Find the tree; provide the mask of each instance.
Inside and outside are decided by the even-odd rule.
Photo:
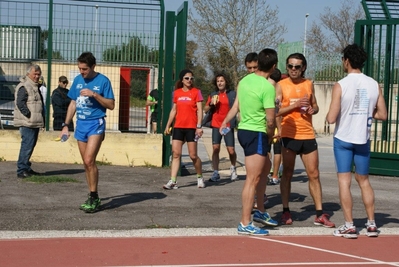
[[[349,0],[343,0],[340,5],[341,7],[338,12],[333,12],[329,6],[325,8],[323,13],[319,16],[319,20],[313,23],[307,35],[307,44],[314,52],[324,52],[328,53],[339,52],[349,44],[354,43],[354,28],[356,20],[363,19],[365,15],[361,5],[357,1]]]
[[[143,45],[141,40],[138,36],[134,36],[130,38],[128,43],[123,43],[120,45],[115,45],[115,46],[105,50],[103,53],[103,60],[106,61],[128,62],[133,63],[158,63],[158,59],[159,51],[157,50],[150,50],[147,45]]]
[[[210,94],[211,89],[210,82],[207,78],[207,72],[203,66],[199,63],[199,58],[195,55],[197,55],[198,44],[192,40],[187,42],[186,47],[186,68],[192,70],[194,74],[195,78],[195,86],[200,89],[201,89],[203,96],[205,97]]]
[[[257,0],[254,7],[255,1],[241,0],[193,0],[193,6],[197,15],[195,17],[190,10],[189,23],[189,28],[198,45],[204,65],[209,67],[212,71],[221,70],[228,71],[227,67],[231,69],[233,86],[238,83],[239,71],[244,68],[244,59],[247,53],[252,52],[252,45],[254,45],[254,50],[258,52],[265,48],[276,48],[279,43],[283,42],[282,35],[287,31],[286,27],[279,23],[278,10],[272,8],[268,5],[266,0]],[[255,26],[255,34],[253,35],[254,24]],[[226,58],[221,55],[228,55]]]
[[[40,56],[38,56],[42,59],[47,59],[48,51],[47,46],[48,34],[49,36],[48,30],[41,30],[40,35]],[[60,51],[53,50],[52,53],[52,59],[55,59],[62,60],[63,58]]]

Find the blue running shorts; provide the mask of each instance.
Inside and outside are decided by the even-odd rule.
[[[88,137],[94,135],[99,135],[104,134],[105,130],[105,122],[104,118],[98,118],[100,119],[88,120],[77,120],[76,125],[74,136],[78,141],[86,142],[88,141]]]
[[[364,144],[356,144],[348,143],[334,137],[333,148],[334,146],[334,155],[336,164],[336,168],[338,173],[344,173],[351,172],[352,166],[353,162],[355,166],[355,173],[362,175],[369,175],[370,151],[370,139]]]
[[[245,156],[249,156],[257,154],[264,156],[267,156],[270,151],[271,146],[270,145],[268,141],[268,137],[266,133],[260,132],[251,131],[247,130],[239,129],[237,133],[238,139],[238,140],[244,151]]]

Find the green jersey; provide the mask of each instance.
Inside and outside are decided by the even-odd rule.
[[[237,96],[239,103],[240,121],[238,127],[240,129],[266,133],[266,118],[265,109],[271,108],[275,109],[275,96],[276,94],[274,86],[264,77],[252,73],[244,77],[239,83]]]

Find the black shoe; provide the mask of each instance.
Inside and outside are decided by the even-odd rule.
[[[18,173],[17,176],[19,178],[26,178],[32,176],[32,174],[31,174],[27,171],[23,171],[22,173]]]
[[[43,175],[40,173],[36,172],[31,169],[27,172],[31,175]]]

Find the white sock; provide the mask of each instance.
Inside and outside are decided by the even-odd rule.
[[[354,226],[353,223],[354,222],[345,222],[345,226],[348,228],[350,228]]]
[[[375,220],[368,220],[367,223],[369,225],[375,225]]]

